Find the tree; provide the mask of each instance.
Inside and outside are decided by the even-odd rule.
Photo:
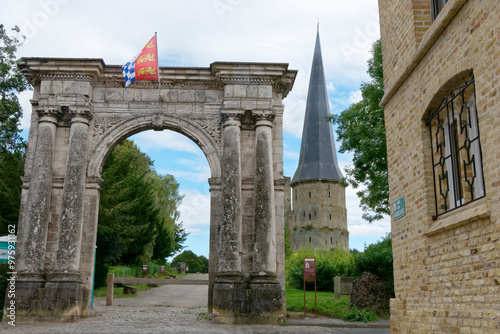
[[[126,140],[115,148],[106,161],[102,174],[103,181],[100,199],[98,234],[98,252],[110,251],[104,257],[109,265],[122,264],[137,264],[151,259],[151,247],[155,233],[155,228],[158,223],[158,211],[155,207],[152,192],[153,187],[151,178],[147,178],[152,162],[149,157],[140,151],[133,142]]]
[[[16,225],[18,220],[21,192],[21,177],[24,171],[25,148],[26,144],[20,135],[19,121],[22,116],[22,109],[18,99],[17,94],[26,90],[30,87],[24,76],[18,68],[16,62],[16,56],[17,48],[22,45],[22,41],[16,36],[9,36],[1,23],[0,26],[0,234],[6,234],[8,225]],[[19,29],[16,25],[12,30],[19,36]]]
[[[353,166],[346,167],[346,180],[354,189],[363,188],[357,192],[364,213],[363,218],[370,222],[381,219],[386,215],[390,214],[389,201],[387,156],[384,111],[379,105],[384,93],[381,44],[379,40],[374,43],[372,49],[372,58],[368,60],[368,73],[372,80],[361,84],[362,100],[353,104],[339,115],[333,115],[328,118],[337,126],[336,134],[341,142],[339,152],[343,153],[348,152],[353,152]]]
[[[208,259],[203,256],[198,256],[190,250],[185,250],[174,258],[171,263],[171,267],[177,267],[180,262],[184,262],[189,269],[189,273],[203,272],[203,265],[208,266]]]
[[[159,210],[159,217],[158,234],[155,240],[152,259],[154,260],[163,261],[168,257],[172,256],[183,248],[182,244],[186,241],[187,234],[182,227],[182,222],[175,224],[180,217],[180,213],[177,209],[183,198],[178,192],[179,184],[172,175],[159,175],[153,172],[152,176],[154,179],[153,185],[154,189],[154,197],[157,209]]]

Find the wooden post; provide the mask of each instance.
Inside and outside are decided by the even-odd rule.
[[[107,281],[107,287],[106,302],[106,306],[111,306],[113,301],[114,283],[114,274],[112,273],[108,273],[106,283]]]

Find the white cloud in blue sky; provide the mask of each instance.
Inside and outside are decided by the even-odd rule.
[[[319,18],[322,51],[329,96],[331,112],[337,114],[359,99],[359,88],[362,81],[369,80],[365,69],[372,43],[379,37],[377,0],[344,1],[340,0],[313,0],[309,1],[289,0],[214,0],[166,1],[152,0],[146,3],[128,0],[115,1],[39,0],[25,0],[3,2],[0,22],[8,28],[19,25],[28,38],[18,52],[18,56],[39,57],[101,58],[108,64],[123,64],[135,55],[157,30],[161,66],[206,67],[213,61],[233,61],[289,63],[289,68],[299,70],[292,92],[284,101],[284,171],[291,177],[297,167],[309,79],[316,34],[316,25]],[[180,209],[185,228],[191,235],[188,239],[188,247],[198,254],[208,255],[209,205],[209,188],[207,180],[210,170],[205,157],[195,143],[183,136],[170,131],[157,132],[149,131],[137,134],[133,138],[140,148],[154,159],[157,171],[173,174],[180,183],[182,193],[186,195]],[[361,250],[364,242],[375,242],[390,230],[389,219],[371,224],[361,220],[361,210],[354,190],[347,188],[348,223],[351,236],[350,245]],[[20,99],[25,112],[21,123],[25,137],[29,126],[31,92],[21,94]],[[341,166],[352,163],[350,154],[339,154],[338,159]]]

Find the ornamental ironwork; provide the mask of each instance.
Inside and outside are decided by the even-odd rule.
[[[464,85],[451,90],[450,95],[443,98],[440,104],[431,114],[426,123],[430,131],[435,200],[436,217],[485,196],[482,164],[482,160],[475,93],[475,81],[471,72],[471,79],[466,81]]]

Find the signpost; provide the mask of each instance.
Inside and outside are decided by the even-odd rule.
[[[160,276],[164,276],[165,274],[165,266],[161,266],[160,271]]]
[[[142,268],[142,276],[147,276],[148,272],[148,267],[147,265],[143,265]]]
[[[317,314],[317,305],[316,284],[316,271],[315,258],[304,258],[304,316],[306,316],[306,282],[314,282],[315,294],[315,317]]]

